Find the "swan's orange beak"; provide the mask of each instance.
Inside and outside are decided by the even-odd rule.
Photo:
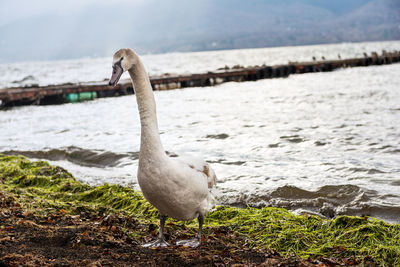
[[[116,86],[123,72],[123,70],[121,66],[120,62],[118,62],[113,65],[113,70],[112,75],[109,81],[109,85]]]

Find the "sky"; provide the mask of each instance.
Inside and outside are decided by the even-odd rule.
[[[117,48],[129,46],[142,53],[158,53],[247,48],[363,41],[392,40],[400,37],[400,0],[245,0],[61,0],[0,0],[0,63],[22,61],[47,60],[107,56]]]
[[[19,19],[37,17],[46,14],[58,14],[62,15],[70,13],[77,13],[86,7],[90,6],[94,4],[98,4],[115,5],[127,3],[139,5],[145,2],[147,0],[64,0],[66,1],[60,0],[0,0],[0,25],[2,25],[15,21]]]
[[[0,5],[0,25],[8,23],[22,18],[26,18],[38,16],[49,13],[62,14],[73,12],[78,12],[86,7],[94,4],[101,5],[114,5],[116,6],[120,4],[140,5],[153,0],[66,0],[68,1],[60,0],[1,0]],[[342,4],[346,1],[309,0],[305,2],[312,2],[322,6],[329,7],[330,9],[339,11],[346,8],[344,6],[360,5],[358,4],[368,2],[368,0],[347,0],[347,4]],[[201,1],[203,0],[194,0],[197,2]],[[187,0],[192,2],[193,0]],[[282,0],[283,3],[285,0]]]

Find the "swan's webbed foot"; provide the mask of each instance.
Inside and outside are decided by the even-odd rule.
[[[176,245],[179,246],[189,247],[194,248],[199,247],[201,243],[201,239],[197,237],[194,238],[185,240],[180,240],[176,242]]]
[[[142,245],[142,247],[147,248],[161,248],[170,246],[170,244],[163,238],[157,238],[157,239],[153,241]]]
[[[167,216],[161,215],[160,218],[160,229],[159,234],[157,239],[153,241],[142,245],[142,247],[149,248],[158,248],[167,247],[171,245],[165,240],[164,233],[164,227]]]
[[[201,245],[202,229],[204,218],[202,215],[199,215],[198,219],[199,225],[199,229],[197,234],[195,238],[184,240],[180,240],[176,242],[176,245],[181,246],[195,248],[200,246]]]

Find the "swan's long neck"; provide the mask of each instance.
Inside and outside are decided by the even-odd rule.
[[[140,152],[139,156],[141,161],[145,159],[154,159],[157,155],[162,156],[166,154],[162,146],[159,134],[156,110],[156,106],[154,96],[148,75],[141,61],[136,54],[136,64],[129,71],[135,91],[141,123],[141,139]]]

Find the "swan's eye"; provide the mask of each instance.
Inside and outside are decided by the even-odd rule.
[[[122,61],[124,58],[125,57],[121,57],[120,61]]]

